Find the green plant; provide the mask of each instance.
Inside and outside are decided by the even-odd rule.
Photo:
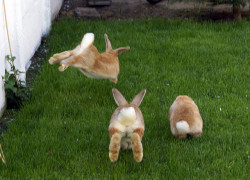
[[[16,68],[14,64],[16,57],[10,57],[8,54],[6,57],[7,62],[10,64],[10,71],[7,71],[5,68],[5,74],[2,78],[4,82],[4,86],[6,95],[7,103],[7,108],[18,108],[21,102],[25,97],[25,89],[22,83],[25,82],[19,79],[18,80],[19,75],[24,72],[22,72],[17,69]]]

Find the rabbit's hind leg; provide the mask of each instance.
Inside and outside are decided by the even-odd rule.
[[[109,157],[112,162],[115,162],[118,158],[120,148],[121,138],[120,133],[114,133],[111,138],[109,149]]]
[[[62,72],[70,66],[78,67],[82,67],[83,66],[79,64],[79,66],[77,62],[76,64],[76,58],[73,56],[71,56],[61,61],[60,64],[59,71],[61,71]]]
[[[132,143],[132,147],[134,158],[136,161],[137,162],[141,162],[143,157],[143,147],[141,142],[141,138],[139,134],[137,132],[133,132],[131,138]]]
[[[203,132],[199,131],[191,134],[191,135],[195,137],[197,137],[201,136],[201,133]]]
[[[49,63],[51,64],[55,64],[67,58],[68,58],[73,55],[72,51],[66,51],[59,53],[55,54],[49,59]]]
[[[72,56],[70,57],[65,59],[60,62],[60,65],[58,69],[59,69],[59,71],[63,72],[64,70],[68,68],[71,64],[72,63],[70,62],[74,60]]]
[[[176,137],[180,139],[185,139],[187,136],[187,134],[177,134]]]
[[[114,78],[110,79],[111,82],[116,84],[118,80],[117,78]]]

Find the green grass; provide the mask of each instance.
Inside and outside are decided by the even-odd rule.
[[[15,116],[15,121],[9,124],[7,133],[3,134],[0,140],[7,160],[7,167],[0,163],[0,178],[21,179],[36,179],[40,178],[57,179],[73,178],[96,179],[249,179],[250,141],[249,101],[250,77],[250,22],[234,23],[214,23],[206,22],[201,24],[189,21],[154,19],[115,21],[79,21],[71,19],[55,22],[48,38],[48,46],[50,52],[46,59],[43,70],[34,83],[35,89],[31,98]],[[119,56],[120,62],[120,72],[117,84],[113,84],[106,80],[96,80],[87,78],[78,70],[70,67],[64,73],[58,72],[58,65],[50,65],[47,61],[49,57],[55,53],[74,48],[86,32],[92,32],[96,35],[94,44],[100,52],[105,50],[104,33],[108,33],[113,48],[130,45],[131,49]],[[144,154],[143,161],[139,164],[134,161],[132,151],[121,151],[117,162],[111,164],[108,154],[109,141],[108,128],[110,118],[116,107],[111,90],[114,86],[119,89],[125,97],[129,101],[145,87],[147,92],[141,106],[145,121],[146,130],[143,139]],[[193,98],[199,108],[204,122],[203,133],[201,137],[181,141],[171,135],[168,117],[168,109],[176,97],[181,94],[186,94]]]

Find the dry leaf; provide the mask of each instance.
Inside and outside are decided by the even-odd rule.
[[[0,158],[1,158],[3,163],[6,164],[6,162],[3,152],[1,145],[0,143],[0,152],[1,150],[0,154]]]

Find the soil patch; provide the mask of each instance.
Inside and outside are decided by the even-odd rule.
[[[94,7],[100,14],[100,18],[105,20],[114,19],[131,19],[140,18],[159,17],[169,19],[174,18],[187,19],[191,19],[199,21],[223,21],[233,21],[232,6],[227,4],[223,4],[215,5],[211,3],[205,3],[183,2],[178,2],[172,3],[167,0],[163,0],[157,4],[153,5],[149,3],[145,0],[112,0],[111,6],[104,6],[102,7],[98,6]],[[69,3],[69,0],[65,0],[62,8],[60,12],[59,18],[64,18],[62,17],[69,16],[76,17],[82,19],[92,19],[87,17],[78,17],[74,12],[74,8],[79,7],[79,3]],[[242,16],[245,20],[250,18],[249,7],[249,3],[244,7],[242,7]],[[81,6],[86,7],[88,3],[82,3]]]

